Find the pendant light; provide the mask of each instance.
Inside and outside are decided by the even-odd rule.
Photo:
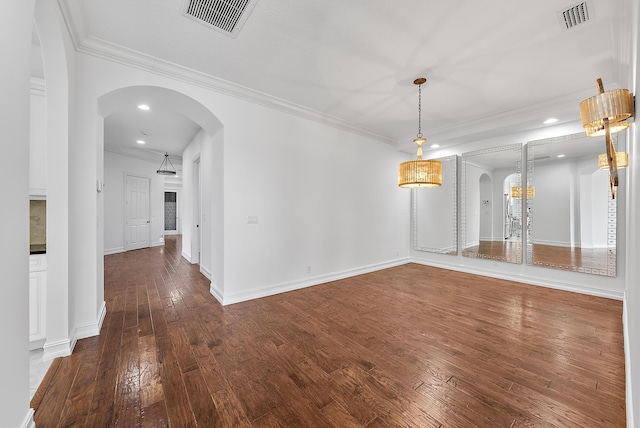
[[[158,170],[157,169],[157,174],[171,176],[175,176],[176,174],[176,170],[169,158],[169,156],[167,152],[165,152],[164,159],[161,164]]]
[[[408,188],[430,188],[442,186],[442,162],[435,160],[422,160],[422,146],[427,140],[423,135],[421,131],[421,85],[426,82],[426,78],[420,77],[415,80],[414,84],[418,86],[418,132],[416,138],[412,141],[418,146],[417,153],[417,159],[401,163],[399,167],[398,183],[399,187]]]

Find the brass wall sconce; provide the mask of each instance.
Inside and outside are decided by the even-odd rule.
[[[627,119],[634,116],[634,98],[627,89],[621,89],[605,92],[602,79],[597,78],[598,95],[585,100],[580,103],[580,113],[582,124],[585,129],[587,136],[596,136],[605,135],[606,152],[605,154],[610,175],[610,185],[612,194],[612,198],[615,198],[615,189],[618,185],[618,157],[613,146],[611,138],[611,134],[628,128],[629,126]]]

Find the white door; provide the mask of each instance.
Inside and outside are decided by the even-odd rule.
[[[150,186],[150,179],[126,174],[125,181],[125,250],[131,250],[149,247],[150,237],[150,213],[149,204],[150,196],[149,192]]]

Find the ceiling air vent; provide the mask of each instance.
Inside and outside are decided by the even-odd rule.
[[[563,29],[568,30],[588,22],[590,18],[589,13],[589,9],[586,2],[583,2],[576,5],[562,10],[557,12],[558,18]]]
[[[231,36],[235,37],[243,26],[257,0],[185,0],[184,6],[183,15],[207,26]]]

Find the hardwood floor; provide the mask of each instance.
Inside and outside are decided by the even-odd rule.
[[[180,240],[169,236],[164,246],[105,257],[105,293],[108,311],[100,336],[78,341],[74,354],[59,360],[34,414],[38,427],[128,427],[464,427],[625,427],[625,389],[621,302],[411,264],[257,300],[221,307],[209,293],[209,282],[180,256]]]

